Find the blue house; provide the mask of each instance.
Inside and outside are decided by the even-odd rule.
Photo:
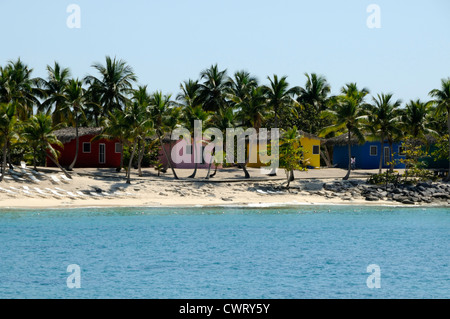
[[[351,147],[351,155],[355,157],[356,161],[356,169],[378,169],[379,167],[380,156],[382,156],[382,168],[390,168],[389,163],[394,159],[396,164],[393,168],[405,168],[405,164],[399,162],[399,160],[405,157],[401,142],[397,142],[393,143],[393,158],[391,155],[390,148],[388,143],[384,143],[382,148],[380,141],[366,142],[363,144],[358,144],[355,142]],[[346,138],[341,136],[334,138],[333,145],[333,165],[340,168],[348,169],[348,147],[346,142]]]

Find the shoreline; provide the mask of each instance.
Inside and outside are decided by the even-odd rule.
[[[304,172],[296,172],[296,179],[288,193],[283,187],[282,171],[274,178],[258,175],[259,169],[251,169],[252,179],[242,181],[242,169],[228,169],[219,171],[214,181],[203,180],[204,172],[199,170],[198,179],[186,179],[191,170],[178,170],[181,180],[171,179],[170,173],[158,178],[151,169],[145,169],[142,177],[133,176],[131,184],[126,184],[122,173],[114,175],[110,170],[86,169],[77,169],[72,173],[73,179],[69,181],[60,180],[57,184],[50,175],[60,176],[59,172],[45,168],[39,182],[7,180],[0,183],[0,212],[4,210],[115,208],[172,208],[206,207],[245,208],[325,206],[384,207],[417,207],[421,208],[450,207],[450,201],[444,200],[430,203],[422,202],[406,204],[388,198],[386,194],[373,201],[368,201],[357,187],[364,189],[365,181],[370,172],[355,172],[349,182],[342,182],[342,176],[345,170],[335,169],[323,169]],[[4,189],[15,191],[14,197]],[[45,193],[39,194],[36,188]],[[80,193],[86,194],[84,196],[76,195]],[[57,194],[51,192],[56,189]]]

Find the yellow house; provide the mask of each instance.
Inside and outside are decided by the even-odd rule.
[[[300,132],[302,136],[300,139],[300,142],[305,151],[305,156],[304,154],[306,165],[309,166],[313,167],[317,169],[320,168],[320,138],[317,137],[311,134],[304,132]]]
[[[305,166],[310,168],[319,169],[320,167],[320,151],[321,139],[315,135],[304,132],[299,130],[301,136],[300,143],[303,148],[305,152],[304,159],[305,157],[304,164]],[[266,166],[259,161],[260,157],[258,154],[258,161],[255,163],[248,163],[247,167],[252,167],[257,168]],[[256,151],[259,155],[259,143]]]

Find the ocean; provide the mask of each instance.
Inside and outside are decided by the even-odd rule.
[[[328,206],[281,207],[89,208],[42,210],[0,210],[0,298],[81,298],[222,299],[276,299],[333,298],[448,298],[450,294],[450,208],[439,208]]]

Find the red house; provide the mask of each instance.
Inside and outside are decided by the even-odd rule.
[[[84,168],[114,168],[119,167],[121,156],[121,145],[118,140],[111,140],[103,139],[92,141],[92,139],[101,133],[102,128],[79,128],[79,151],[75,167]],[[76,139],[75,128],[64,128],[54,132],[55,136],[64,144],[64,148],[53,146],[60,152],[59,163],[64,167],[68,167],[74,159],[76,151]],[[47,166],[54,167],[55,165],[47,156]]]

